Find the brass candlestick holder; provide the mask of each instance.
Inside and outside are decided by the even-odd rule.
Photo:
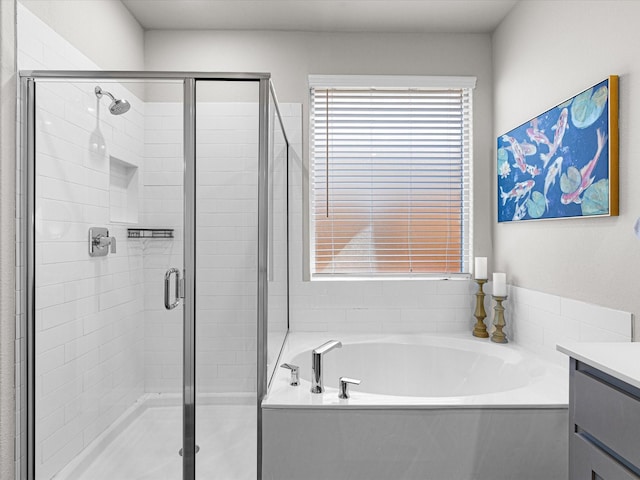
[[[492,296],[496,303],[494,307],[494,312],[495,310],[493,325],[495,326],[495,330],[492,335],[491,338],[492,341],[498,343],[508,343],[508,339],[504,333],[503,330],[506,324],[504,314],[505,309],[501,303],[508,297],[506,296]]]
[[[485,294],[483,291],[483,285],[487,283],[487,279],[475,279],[475,281],[478,285],[478,290],[476,293],[476,306],[474,315],[477,320],[472,333],[474,337],[475,336],[481,338],[488,338],[489,336],[484,320],[486,318],[486,314],[484,306],[484,300]]]

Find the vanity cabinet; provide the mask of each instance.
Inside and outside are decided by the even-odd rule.
[[[584,362],[572,357],[570,368],[569,468],[570,480],[640,480],[640,388]],[[640,356],[636,360],[640,364]]]

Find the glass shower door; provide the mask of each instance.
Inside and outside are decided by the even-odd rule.
[[[34,430],[32,468],[36,479],[182,479],[182,412],[183,308],[181,303],[168,311],[164,304],[176,305],[177,274],[183,271],[183,81],[164,81],[156,96],[148,83],[105,78],[84,79],[39,79],[32,81],[33,111],[30,172],[35,189],[30,199],[34,213],[33,244],[34,321],[32,326],[33,378],[33,418]],[[169,298],[165,299],[164,274],[172,268],[169,283]]]

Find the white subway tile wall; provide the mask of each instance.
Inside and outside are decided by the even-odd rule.
[[[246,93],[257,102],[215,102],[203,101],[214,91],[223,97],[233,98],[236,86],[231,83],[213,82],[202,86],[199,91],[196,112],[196,183],[197,218],[196,223],[196,269],[197,281],[196,304],[197,328],[196,347],[197,395],[232,393],[256,394],[256,354],[258,215],[258,122],[257,83],[236,85],[239,91],[250,90]]]
[[[628,342],[632,340],[632,313],[625,312],[520,287],[509,286],[509,295],[504,303],[506,322],[505,332],[512,341],[536,352],[545,357],[562,365],[568,366],[567,356],[556,350],[556,344],[568,341],[595,342]],[[493,318],[493,309],[489,315]]]
[[[183,207],[184,203],[183,174],[183,120],[181,104],[170,104],[147,102],[145,106],[144,139],[145,155],[143,181],[143,206],[141,210],[141,225],[148,228],[174,229],[174,239],[147,239],[139,240],[143,246],[145,287],[144,292],[144,391],[148,393],[182,393],[183,338],[183,304],[172,310],[166,310],[164,304],[164,274],[171,267],[183,270]],[[176,84],[177,92],[181,92],[181,86]]]
[[[119,84],[102,82],[101,86],[118,97],[127,97],[132,109],[123,116],[111,116],[106,104],[95,96],[93,82],[50,82],[42,81],[37,83],[36,98],[36,316],[36,466],[39,478],[50,478],[87,446],[143,394],[144,286],[142,246],[127,239],[127,225],[111,221],[110,195],[112,158],[138,168],[142,168],[144,104]],[[88,231],[90,227],[107,227],[110,236],[117,238],[117,253],[93,258],[89,256]],[[136,195],[132,203],[139,203],[139,186],[134,182],[131,186]]]

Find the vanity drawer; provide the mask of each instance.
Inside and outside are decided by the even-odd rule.
[[[605,453],[579,435],[574,433],[570,439],[571,459],[570,472],[571,470],[571,480],[640,480],[639,477]]]
[[[640,423],[640,398],[611,385],[589,373],[578,369],[573,371],[573,389],[571,397],[571,425],[575,424],[574,431],[578,429],[583,430],[630,463],[636,466],[640,466],[640,438],[638,427]]]

